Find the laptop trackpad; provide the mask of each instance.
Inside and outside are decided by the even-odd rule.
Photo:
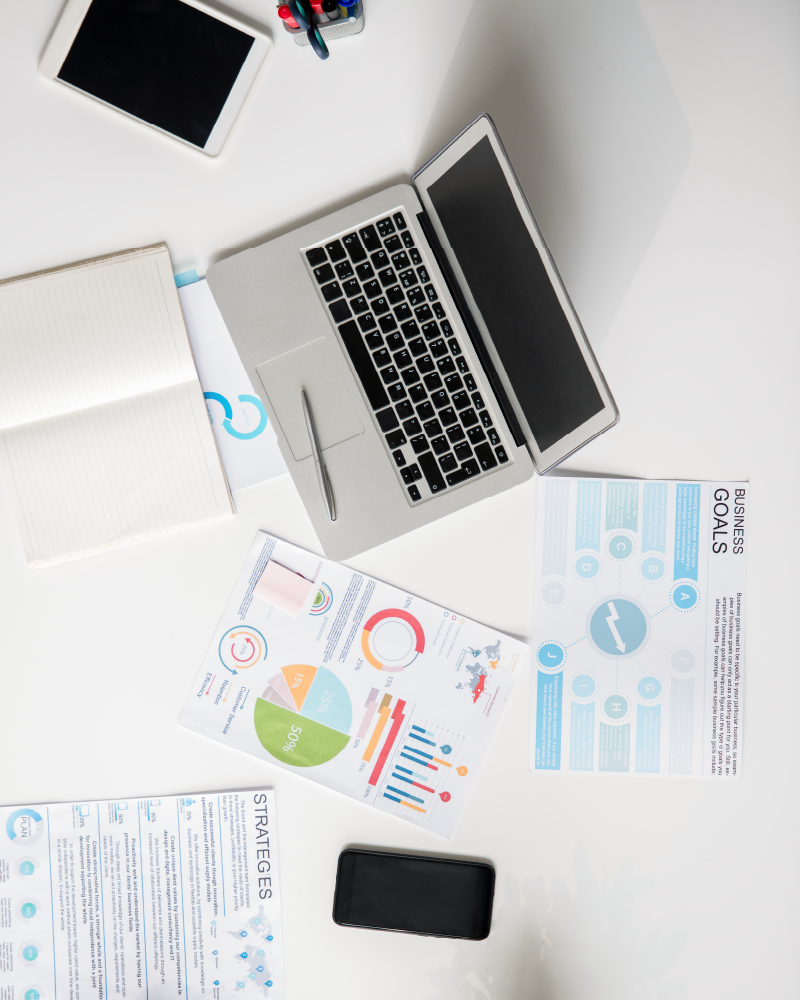
[[[301,389],[305,390],[322,450],[364,433],[364,429],[347,388],[341,376],[333,353],[324,338],[321,338],[255,367],[295,460],[299,461],[311,456],[312,452],[301,401]]]

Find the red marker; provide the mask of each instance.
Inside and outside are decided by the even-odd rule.
[[[285,4],[278,6],[278,15],[288,27],[299,30],[299,25],[292,15],[289,7]]]

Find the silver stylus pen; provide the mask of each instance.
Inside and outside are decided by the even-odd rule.
[[[322,458],[322,454],[312,413],[304,390],[301,388],[301,399],[309,437],[311,444],[319,486],[330,520],[335,522],[336,514],[332,491],[328,475]]]

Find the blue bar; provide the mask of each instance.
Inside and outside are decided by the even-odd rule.
[[[395,764],[395,768],[399,770],[403,771],[408,774],[414,774],[411,770],[404,767],[398,764]]]
[[[387,789],[395,793],[413,801],[423,804],[425,800],[416,796],[415,796],[403,791],[387,785]]]
[[[563,672],[550,675],[539,671],[537,681],[535,769],[560,770],[563,696]]]
[[[413,785],[414,783],[411,778],[406,777],[395,772],[393,772],[391,776],[395,779],[404,781]]]
[[[674,565],[674,579],[690,579],[698,581],[698,559],[701,485],[678,483],[676,489],[675,540]]]
[[[439,769],[432,765],[428,765],[423,761],[421,761],[405,753],[401,753],[400,756],[405,758],[411,761],[417,765],[422,767],[437,770]]]
[[[393,796],[384,793],[384,797],[385,797],[399,804],[403,804],[401,800]]]
[[[416,747],[404,745],[404,749],[405,749],[417,754],[422,757],[425,757],[432,760],[433,759],[432,755],[420,750]]]
[[[422,742],[435,747],[436,745],[435,741],[429,740],[421,736],[419,736],[415,733],[409,733],[409,738],[415,738]]]
[[[434,734],[413,723],[411,728],[416,730],[428,736],[433,736]]]
[[[575,549],[594,549],[599,551],[600,545],[601,515],[602,487],[602,480],[578,481],[577,491]]]

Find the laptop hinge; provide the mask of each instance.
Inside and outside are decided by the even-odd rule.
[[[513,408],[466,301],[444,250],[440,243],[427,213],[423,210],[416,215],[438,264],[483,369],[516,445],[520,447],[528,445]]]

